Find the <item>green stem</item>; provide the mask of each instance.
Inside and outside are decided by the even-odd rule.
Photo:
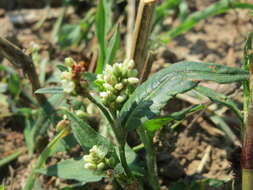
[[[137,152],[143,149],[144,148],[144,144],[142,143],[132,148],[133,150],[133,151]]]
[[[127,163],[125,152],[125,144],[121,144],[119,147],[119,151],[121,163],[127,176],[129,177],[133,176],[132,175],[131,171]]]
[[[251,169],[243,169],[242,172],[242,190],[253,190],[253,170]]]
[[[138,133],[144,145],[144,146],[146,153],[146,160],[148,172],[148,179],[149,183],[153,190],[159,190],[160,188],[157,171],[156,158],[155,151],[153,146],[152,137],[141,125],[138,129]]]
[[[22,190],[32,190],[34,184],[37,176],[36,170],[42,167],[46,161],[47,159],[50,155],[52,149],[60,140],[66,136],[66,130],[62,130],[47,146],[43,151],[39,157],[30,175],[27,180],[25,185]]]
[[[86,93],[86,97],[99,108],[106,118],[110,124],[114,132],[116,129],[115,124],[113,118],[108,110],[94,98],[88,93]]]
[[[88,93],[86,93],[86,97],[99,108],[104,115],[107,119],[110,124],[115,135],[117,140],[118,146],[119,144],[119,149],[120,159],[123,167],[128,177],[132,176],[131,171],[127,163],[125,153],[125,141],[126,143],[124,132],[122,129],[122,126],[119,126],[115,121],[115,119],[107,109],[94,98]]]

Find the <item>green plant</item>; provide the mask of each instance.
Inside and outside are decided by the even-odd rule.
[[[25,115],[26,123],[25,136],[29,151],[33,152],[36,146],[36,139],[47,130],[50,125],[56,126],[56,135],[41,153],[23,189],[27,190],[32,189],[36,181],[36,177],[41,174],[79,181],[80,187],[86,183],[98,181],[104,178],[108,178],[116,189],[141,189],[146,185],[155,190],[160,189],[158,179],[156,160],[156,155],[153,145],[153,139],[155,132],[167,124],[184,119],[190,113],[203,109],[205,105],[197,105],[164,116],[160,116],[160,110],[172,99],[179,94],[194,90],[208,97],[212,100],[227,106],[237,115],[241,122],[245,121],[240,111],[232,100],[226,96],[215,92],[200,85],[202,81],[210,81],[221,83],[243,82],[245,91],[245,108],[249,103],[248,66],[242,69],[228,67],[213,63],[185,62],[176,63],[154,74],[143,83],[134,67],[138,67],[133,60],[127,58],[121,63],[113,63],[120,42],[119,27],[115,25],[113,34],[108,43],[108,33],[111,28],[110,20],[107,20],[108,9],[105,0],[100,0],[98,6],[96,16],[96,32],[99,48],[99,56],[95,73],[89,73],[83,62],[77,62],[71,58],[65,58],[65,65],[57,65],[60,72],[57,82],[60,86],[45,88],[39,88],[40,84],[45,84],[45,73],[40,76],[36,87],[33,87],[40,106],[35,115],[30,114]],[[218,2],[206,10],[187,17],[187,1],[179,1],[182,13],[181,18],[182,24],[168,33],[165,41],[169,40],[194,26],[198,21],[207,17],[227,10],[232,5],[225,1]],[[84,158],[73,158],[61,161],[55,165],[44,168],[46,160],[56,152],[68,150],[72,145],[78,144],[82,147]],[[108,127],[109,135],[104,137],[88,123],[88,104],[95,105],[100,112],[106,124],[100,127]],[[142,161],[135,151],[137,147],[129,147],[127,137],[130,131],[136,131],[142,143],[141,147],[145,149],[146,159]],[[80,31],[82,27],[80,23],[77,28],[73,27],[73,33],[68,30],[61,39],[68,39],[78,45],[83,36]],[[189,185],[191,189],[203,187],[203,180]],[[247,4],[231,3],[234,7],[246,8],[253,7]],[[38,52],[34,51],[33,63],[38,60]],[[55,94],[46,100],[41,94]],[[247,63],[250,58],[246,56],[245,60]],[[86,98],[91,102],[86,104]],[[142,49],[146,50],[145,43]],[[184,183],[182,188],[187,188]],[[134,50],[136,54],[141,53]],[[141,59],[145,60],[146,56]]]

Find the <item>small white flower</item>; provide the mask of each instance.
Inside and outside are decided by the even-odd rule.
[[[75,83],[72,81],[66,80],[62,80],[61,83],[62,83],[63,91],[67,93],[70,93],[74,91],[75,87]]]
[[[103,75],[102,74],[98,74],[97,77],[98,82],[99,81],[103,81],[104,79],[103,80]]]
[[[107,74],[111,74],[113,70],[112,66],[110,65],[106,65],[105,70],[106,75]]]
[[[118,90],[122,90],[124,86],[122,83],[119,83],[115,85],[114,88]]]
[[[106,83],[104,83],[103,86],[108,90],[112,90],[113,88],[110,84]]]
[[[100,92],[99,96],[100,94],[100,97],[104,98],[108,98],[109,97],[109,93],[107,92]]]
[[[139,83],[139,79],[135,77],[130,77],[129,79],[128,77],[128,82],[131,84],[135,84]]]

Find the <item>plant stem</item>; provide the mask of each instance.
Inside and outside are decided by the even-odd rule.
[[[111,126],[114,133],[116,137],[119,148],[120,159],[123,167],[127,176],[131,177],[132,176],[131,171],[128,166],[126,159],[125,152],[125,144],[126,140],[124,131],[121,126],[120,126],[115,122],[114,118],[108,110],[94,98],[87,92],[86,93],[86,97],[99,108],[104,115],[107,119]]]
[[[87,94],[85,94],[88,99],[97,106],[107,119],[111,126],[114,132],[116,131],[116,127],[112,116],[108,110],[94,98],[87,92],[85,93]]]
[[[132,177],[132,174],[130,169],[128,165],[126,160],[125,149],[125,144],[121,144],[119,147],[119,151],[121,163],[123,167],[125,172],[128,177]]]
[[[153,146],[152,137],[141,125],[138,129],[138,133],[144,145],[144,147],[146,151],[146,160],[148,172],[148,179],[149,183],[153,190],[159,190],[160,188],[157,171],[156,158],[155,151]]]
[[[246,117],[245,126],[243,137],[242,158],[242,190],[252,190],[253,188],[253,52],[247,52],[249,64],[249,93],[250,91],[249,101],[247,109],[247,113]],[[250,48],[251,50],[251,45]]]
[[[64,129],[50,142],[40,155],[30,175],[27,180],[25,186],[21,189],[24,190],[32,190],[34,184],[37,176],[36,170],[42,167],[46,161],[47,159],[50,155],[52,149],[61,139],[65,137],[68,133],[67,129]]]
[[[253,170],[251,169],[252,170],[243,169],[242,172],[242,180],[243,178],[242,185],[242,189],[245,190],[252,190],[253,188]]]

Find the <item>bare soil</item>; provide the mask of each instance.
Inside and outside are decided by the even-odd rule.
[[[173,132],[165,127],[157,134],[154,140],[157,151],[157,156],[158,168],[162,189],[166,189],[166,185],[174,181],[192,176],[214,178],[224,180],[230,180],[234,178],[236,168],[239,164],[237,159],[233,165],[230,163],[232,153],[239,148],[230,142],[222,131],[203,114],[199,115],[195,114],[178,126]],[[243,44],[248,32],[252,31],[253,21],[248,11],[238,10],[232,10],[227,13],[201,21],[196,27],[185,34],[175,38],[167,45],[159,48],[157,58],[153,68],[154,72],[164,66],[164,63],[171,63],[183,60],[213,62],[225,65],[240,67],[242,63],[243,51]],[[46,50],[54,48],[49,40],[49,31],[42,29],[35,34],[32,30],[32,24],[20,27],[14,26],[4,13],[0,17],[1,28],[0,35],[6,37],[24,47],[32,40],[44,45]],[[0,179],[6,186],[6,190],[19,190],[24,183],[25,178],[29,175],[29,171],[35,159],[24,154],[7,166],[0,168]],[[9,155],[16,150],[25,146],[23,132],[18,122],[12,122],[13,117],[1,119],[0,138],[0,159]],[[190,0],[190,7],[192,11],[200,10],[217,1],[213,0]],[[59,179],[46,177],[39,177],[45,189],[59,189]],[[188,105],[187,101],[176,100],[168,104],[165,111],[170,111],[176,109],[180,109]],[[104,189],[109,190],[112,186],[93,184],[94,189]],[[231,122],[232,127],[236,135],[239,136],[239,124]],[[170,28],[179,21],[168,18],[166,22]],[[220,86],[213,86],[210,83],[210,87],[222,90]],[[242,98],[239,92],[236,97],[239,102]],[[228,111],[223,114],[231,116]],[[63,181],[61,186],[69,182]],[[247,3],[253,3],[253,1],[248,0]],[[63,57],[65,52],[58,56]],[[197,117],[196,122],[191,122]],[[56,162],[52,158],[51,163]],[[71,56],[71,51],[67,53]],[[72,54],[76,57],[76,52]]]

